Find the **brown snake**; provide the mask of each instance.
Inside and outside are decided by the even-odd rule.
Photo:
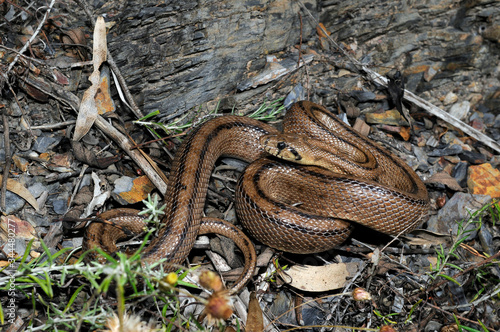
[[[238,292],[252,275],[255,267],[255,253],[252,244],[239,229],[221,220],[202,218],[209,180],[216,161],[222,156],[228,156],[252,162],[239,181],[235,198],[238,217],[253,237],[272,247],[289,252],[308,253],[326,251],[344,241],[350,234],[353,221],[386,234],[395,235],[415,229],[428,208],[428,196],[425,186],[418,176],[406,163],[371,140],[358,134],[324,108],[311,102],[304,101],[295,104],[287,113],[283,123],[285,135],[281,135],[274,127],[247,117],[225,116],[213,119],[192,130],[176,153],[169,179],[165,214],[159,234],[143,251],[141,261],[152,264],[165,257],[167,264],[181,264],[189,254],[197,236],[203,233],[215,232],[233,239],[246,256],[245,272],[233,286],[232,292]],[[293,140],[288,142],[286,133],[295,133],[301,137],[305,136],[324,141],[311,149],[323,154],[323,147],[333,146],[336,151],[330,171],[317,166],[305,166],[271,157],[267,157],[262,144],[267,144],[266,150],[275,155],[308,164]],[[83,246],[86,251],[97,246],[110,253],[116,251],[115,241],[126,234],[112,225],[94,222],[87,229]],[[114,209],[101,214],[100,218],[130,228],[135,232],[140,232],[144,226],[135,209]]]

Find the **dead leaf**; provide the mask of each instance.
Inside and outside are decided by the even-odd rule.
[[[119,160],[119,156],[106,157],[102,158],[97,158],[94,152],[86,148],[82,143],[72,140],[71,139],[72,152],[76,159],[92,167],[103,169],[107,168],[110,165],[114,163]]]
[[[414,236],[412,237],[403,236],[403,237],[408,245],[431,246],[436,246],[446,244],[446,246],[449,244],[450,238],[448,234],[442,234],[421,229],[418,229],[411,232],[411,233]]]
[[[99,17],[96,22],[94,31],[93,54],[93,62],[94,70],[89,79],[91,86],[85,91],[80,104],[79,112],[76,123],[74,135],[73,139],[78,142],[91,128],[97,118],[98,114],[95,99],[95,97],[99,89],[100,77],[100,73],[99,69],[103,62],[106,61],[107,50],[106,33],[105,23],[103,18]]]
[[[262,310],[256,297],[256,293],[252,292],[250,295],[250,298],[248,306],[248,315],[246,327],[246,331],[263,331],[264,329],[263,315]]]
[[[86,45],[86,39],[85,34],[82,29],[76,28],[65,32],[61,35],[61,40],[69,49],[73,56],[78,56],[84,62],[87,58],[88,53],[83,45]]]
[[[358,263],[340,263],[338,264],[332,264],[321,266],[309,266],[305,265],[301,266],[297,265],[292,267],[285,272],[292,278],[290,285],[301,290],[313,292],[320,292],[343,288],[346,284],[348,279],[352,278],[355,274],[358,268]]]
[[[100,189],[104,186],[101,186],[101,181],[97,174],[93,171],[91,174],[94,184],[93,200],[88,204],[88,205],[85,210],[84,217],[88,216],[92,214],[95,208],[103,206],[104,204],[110,196],[110,194],[109,190],[102,190]]]
[[[27,172],[27,170],[29,163],[27,160],[17,155],[13,155],[12,158],[13,161],[17,168],[18,168],[23,172]]]
[[[13,236],[26,240],[30,240],[36,238],[36,232],[33,226],[27,221],[18,218],[18,217],[11,215],[7,216],[1,216],[0,228],[4,234],[8,237]]]
[[[38,203],[31,193],[21,184],[18,182],[14,180],[9,178],[8,180],[7,178],[7,190],[8,190],[16,194],[24,199],[38,211],[39,209]],[[0,174],[0,180],[1,182],[3,178]]]
[[[461,192],[465,190],[460,186],[456,180],[456,179],[451,176],[446,172],[442,171],[431,176],[425,183],[437,183],[442,184],[446,186],[450,189],[455,191],[459,191]]]

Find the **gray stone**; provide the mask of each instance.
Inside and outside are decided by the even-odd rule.
[[[463,150],[461,146],[457,144],[451,144],[453,145],[443,148],[439,149],[435,149],[428,153],[428,156],[434,157],[441,156],[455,155],[461,153]]]
[[[458,192],[453,195],[453,196],[438,213],[437,215],[431,217],[427,223],[427,230],[444,234],[449,234],[451,229],[453,235],[457,235],[459,225],[465,226],[464,221],[467,221],[472,214],[481,208],[486,204],[491,201],[491,197],[487,195],[475,195]],[[466,235],[469,240],[474,238],[476,234],[475,230]],[[472,223],[465,230],[472,230],[478,226]]]
[[[443,99],[443,104],[446,105],[452,104],[456,102],[458,100],[458,96],[454,93],[453,92],[449,92],[445,97],[444,101]]]
[[[500,130],[500,114],[498,114],[495,118],[493,126],[496,128],[499,128]]]
[[[34,197],[37,198],[45,191],[47,190],[47,187],[41,182],[37,182],[27,188]]]
[[[33,147],[34,150],[39,153],[44,153],[51,150],[59,143],[62,138],[61,136],[56,136],[56,137],[49,135],[44,135],[37,137],[37,138]]]
[[[451,115],[460,120],[464,120],[467,116],[470,110],[470,102],[468,101],[463,101],[455,104],[451,107],[449,111],[450,115]]]
[[[460,162],[455,165],[455,166],[452,171],[451,175],[455,178],[461,187],[464,188],[467,186],[467,172],[468,166],[467,162]]]
[[[52,201],[52,205],[55,213],[59,215],[64,215],[67,211],[67,204],[66,200],[62,199],[55,199]]]
[[[25,202],[25,200],[21,197],[16,194],[11,192],[12,191],[6,191],[5,200],[6,198],[6,210],[3,212],[6,214],[12,214],[15,212],[20,210],[24,206]]]

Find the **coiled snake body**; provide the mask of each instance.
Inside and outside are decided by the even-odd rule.
[[[252,244],[238,228],[219,220],[203,218],[203,210],[210,176],[218,157],[229,156],[252,162],[240,179],[235,199],[238,217],[252,236],[271,247],[295,253],[308,253],[325,251],[344,241],[351,232],[351,220],[386,234],[395,235],[415,229],[428,208],[428,195],[424,184],[411,168],[398,158],[369,139],[359,135],[322,107],[310,102],[303,101],[293,105],[284,118],[284,135],[270,125],[246,117],[226,116],[215,118],[194,129],[184,141],[175,156],[165,199],[167,206],[159,234],[145,249],[142,255],[142,262],[153,263],[165,257],[168,263],[182,263],[189,253],[198,235],[212,231],[232,238],[245,254],[247,272],[233,285],[232,292],[238,291],[250,278],[255,265],[255,255]],[[265,156],[270,154],[307,164],[315,162],[320,157],[302,158],[301,145],[287,140],[290,132],[302,139],[306,136],[324,142],[311,148],[321,154],[332,154],[323,150],[324,146],[333,146],[336,151],[331,158],[334,164],[327,171],[324,167],[302,165]],[[101,247],[108,252],[116,251],[115,241],[125,234],[111,224],[93,223],[87,228],[83,248]],[[137,216],[137,211],[129,209],[114,209],[101,214],[99,218],[123,225],[135,232],[143,228],[142,218]]]

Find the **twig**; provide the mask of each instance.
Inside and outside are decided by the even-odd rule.
[[[297,67],[298,69],[300,67],[300,63],[302,59],[302,53],[301,55],[302,50],[303,32],[303,25],[302,16],[299,11],[298,15],[300,23],[300,28],[299,45],[299,54],[298,58]]]
[[[24,58],[30,61],[35,62],[39,64],[44,65],[46,64],[45,61],[38,59],[22,54],[17,50],[10,48],[0,44],[0,48],[2,48],[14,53],[18,54],[19,56]]]
[[[10,148],[9,127],[8,119],[6,113],[6,109],[5,107],[2,113],[2,117],[4,129],[4,139],[5,159],[5,163],[2,181],[1,188],[0,209],[5,212],[6,210],[6,197],[7,183],[9,176],[10,168],[12,159],[11,158]]]
[[[451,124],[465,133],[489,147],[498,152],[500,152],[500,144],[495,141],[491,138],[459,120],[435,105],[417,96],[411,92],[405,89],[404,92],[404,99],[409,102],[425,110],[431,114]],[[316,25],[321,29],[331,43],[361,72],[365,74],[366,78],[379,85],[386,87],[388,86],[388,82],[387,78],[373,71],[353,57],[341,47],[329,35],[300,0],[296,0]]]
[[[30,38],[24,45],[22,49],[17,54],[13,61],[9,64],[8,68],[5,74],[8,74],[12,69],[19,59],[20,55],[21,54],[25,52],[40,32],[42,28],[45,23],[48,16],[56,0],[52,0],[44,16],[40,22],[36,30]]]
[[[76,123],[76,120],[68,120],[70,121],[66,121],[57,123],[48,124],[37,126],[31,126],[31,129],[34,130],[49,130],[66,127],[68,126]]]

